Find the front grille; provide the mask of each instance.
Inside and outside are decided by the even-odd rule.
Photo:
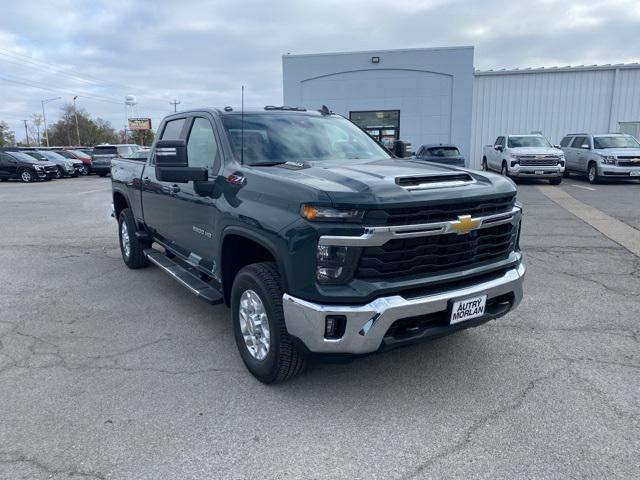
[[[422,237],[390,240],[382,246],[363,248],[356,274],[356,278],[385,278],[409,275],[438,273],[464,268],[485,262],[506,258],[514,248],[517,230],[512,223],[470,231],[467,235],[459,235],[455,233]]]
[[[364,219],[364,224],[368,226],[386,226],[409,225],[457,220],[460,215],[469,215],[475,217],[507,212],[511,211],[515,202],[515,194],[490,199],[434,205],[400,208],[392,208],[381,210],[367,210]]]
[[[536,157],[519,156],[518,159],[521,166],[557,166],[560,157],[552,156],[542,158]]]
[[[638,161],[628,161],[630,160],[622,161],[618,160],[618,166],[625,167],[640,167],[640,159],[636,160]]]

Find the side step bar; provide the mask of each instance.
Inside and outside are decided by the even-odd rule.
[[[195,295],[212,304],[220,304],[224,301],[222,293],[190,272],[186,269],[167,257],[164,253],[151,248],[144,250],[145,256],[154,264],[163,270]]]

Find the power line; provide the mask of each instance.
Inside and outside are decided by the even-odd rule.
[[[171,102],[168,103],[174,106],[174,112],[178,111],[177,110],[177,104],[178,106],[181,102],[175,99]]]

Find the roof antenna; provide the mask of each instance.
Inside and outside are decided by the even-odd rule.
[[[244,163],[244,85],[242,85],[241,90],[241,145],[241,165],[245,164]]]

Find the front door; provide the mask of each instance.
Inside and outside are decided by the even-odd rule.
[[[11,163],[10,163],[13,159],[7,154],[0,152],[0,178],[7,178],[11,175],[10,171]]]

